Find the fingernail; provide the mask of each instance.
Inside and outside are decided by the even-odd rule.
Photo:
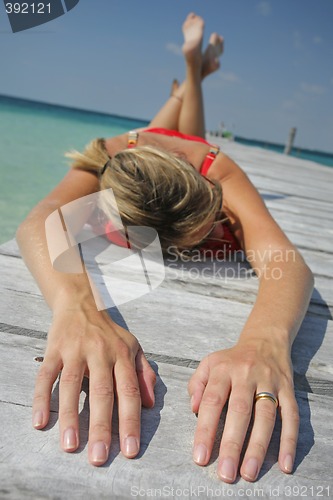
[[[193,411],[194,397],[192,394],[190,401],[191,409]]]
[[[222,461],[221,469],[220,467],[219,471],[219,475],[220,475],[222,479],[224,479],[228,481],[234,481],[236,474],[236,470],[234,462],[231,458],[227,458]]]
[[[73,428],[69,428],[64,431],[63,439],[63,443],[64,449],[68,451],[76,449],[78,444],[77,440],[77,436],[75,431]]]
[[[246,463],[244,470],[244,475],[251,480],[255,480],[257,476],[258,472],[258,463],[257,459],[253,458],[250,458]]]
[[[285,456],[284,463],[284,467],[285,471],[291,473],[293,469],[293,459],[291,455],[289,454]]]
[[[124,443],[125,455],[131,457],[131,456],[135,456],[138,452],[139,450],[139,445],[138,441],[135,437],[131,436],[126,438],[125,437]]]
[[[43,413],[42,411],[38,411],[34,413],[33,418],[33,427],[36,428],[41,427],[43,423]]]
[[[107,448],[104,442],[100,441],[93,444],[91,455],[91,461],[95,463],[104,463],[107,459],[108,455]]]
[[[207,456],[208,451],[206,446],[202,443],[197,445],[196,446],[193,453],[193,458],[196,463],[200,465],[202,465],[206,464]]]

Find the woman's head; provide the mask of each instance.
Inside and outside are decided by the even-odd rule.
[[[145,146],[131,149],[126,149],[118,153],[109,161],[100,181],[101,189],[112,188],[122,220],[125,225],[144,226],[152,227],[157,230],[163,250],[167,253],[168,247],[176,247],[180,250],[191,248],[199,244],[213,223],[222,205],[222,195],[220,185],[207,180],[203,177],[184,159],[154,147]],[[89,168],[100,172],[108,157],[102,140],[96,140],[87,147],[83,155],[76,153],[69,155],[75,160],[73,168]]]

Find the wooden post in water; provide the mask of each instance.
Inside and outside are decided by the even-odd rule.
[[[296,127],[292,127],[290,130],[288,140],[285,146],[284,153],[285,154],[290,154],[291,150],[292,149],[296,133]]]

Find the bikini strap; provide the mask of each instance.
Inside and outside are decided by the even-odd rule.
[[[206,156],[202,165],[200,173],[203,175],[206,175],[211,165],[215,159],[220,150],[220,147],[216,145],[210,145],[210,149],[208,154]]]
[[[133,130],[132,130],[128,132],[128,143],[127,147],[129,148],[133,148],[136,147],[138,139],[138,135],[139,135],[137,131]]]

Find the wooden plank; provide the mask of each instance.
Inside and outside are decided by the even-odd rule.
[[[306,236],[310,233],[318,235],[322,240],[324,236],[333,237],[333,229],[329,229],[333,226],[333,220],[330,219],[323,216],[318,217],[318,214],[311,212],[311,214],[298,213],[293,213],[291,218],[290,210],[282,209],[278,206],[270,206],[266,203],[271,213],[278,223],[282,221],[289,225],[290,229],[294,228],[300,232],[304,231],[304,235]]]
[[[289,158],[282,157],[282,159],[272,164],[272,160],[270,155],[266,155],[266,157],[261,158],[250,155],[247,160],[246,156],[241,161],[246,163],[246,169],[249,175],[257,176],[259,178],[271,180],[273,187],[275,182],[280,180],[287,181],[293,180],[294,184],[297,183],[297,186],[308,187],[313,187],[314,184],[313,179],[315,174],[316,180],[315,186],[319,189],[323,189],[327,192],[329,187],[326,183],[332,179],[332,172],[330,167],[323,167],[323,169],[314,172],[313,168],[309,169],[304,168],[304,162],[298,160],[296,164],[289,164]]]
[[[296,192],[292,195],[286,195],[276,192],[273,188],[264,190],[259,188],[259,192],[260,192],[267,205],[275,207],[288,213],[294,213],[302,215],[312,215],[318,218],[317,222],[320,223],[321,219],[328,220],[333,220],[332,202],[329,202],[321,200],[310,200],[297,196]]]
[[[296,227],[292,227],[288,220],[287,222],[278,220],[280,223],[282,229],[283,229],[290,240],[294,245],[301,249],[312,250],[314,251],[319,249],[320,251],[325,253],[331,256],[333,255],[332,248],[333,250],[333,237],[326,234],[323,234],[320,236],[312,232],[310,226],[307,232],[305,231],[299,232]]]
[[[4,288],[9,289],[16,288],[12,283],[17,283],[18,290],[31,292],[33,294],[40,294],[37,286],[33,281],[23,262],[19,256],[17,246],[11,245],[9,250],[2,249],[3,252],[11,252],[8,256],[0,254],[0,264],[3,271],[1,281]],[[326,283],[328,278],[333,278],[333,273],[332,256],[318,250],[313,250],[301,249],[301,253],[317,278],[317,285],[320,293],[320,285],[324,277]],[[256,278],[251,278],[251,273],[245,275],[245,270],[240,272],[243,279],[240,288],[238,280],[228,280],[228,286],[226,290],[235,286],[239,289],[245,287],[246,292],[250,286],[253,290],[257,291],[257,282]],[[216,279],[214,285],[219,285],[225,287],[225,282],[222,278],[227,274],[218,271],[224,266],[232,272],[233,266],[230,262],[226,265],[222,262],[214,262],[214,266],[210,261],[208,263],[211,268],[211,272],[206,271],[206,275],[216,273]],[[176,274],[175,263],[171,260],[165,264],[170,267],[170,274]],[[184,269],[184,276],[186,279],[186,264],[176,264],[180,270]],[[196,263],[191,263],[190,267],[196,266]],[[205,277],[200,278],[205,284]],[[199,269],[203,264],[197,263]],[[324,286],[326,292],[327,285]]]
[[[214,296],[250,304],[254,303],[257,291],[258,281],[249,268],[240,263],[235,264],[222,262],[182,263],[177,263],[177,269],[174,261],[168,261],[167,277],[163,286],[178,287],[178,281],[183,288],[188,279],[190,283],[188,290],[193,293],[193,286],[201,294]],[[8,256],[0,255],[0,264],[3,270],[2,277],[2,286],[12,294],[7,307],[3,303],[5,317],[8,313],[14,319],[17,315],[17,306],[18,296],[23,293],[32,294],[35,298],[32,304],[36,311],[42,306],[43,302],[37,286],[34,282],[21,259]],[[317,309],[319,315],[327,317],[333,305],[333,288],[329,278],[333,276],[332,258],[323,253],[301,251],[316,276],[316,288],[311,303],[310,311],[315,315]],[[17,289],[13,292],[13,281]],[[241,279],[231,279],[237,276]],[[21,307],[25,307],[24,300]],[[195,279],[191,279],[194,274]]]
[[[51,421],[46,431],[38,432],[31,428],[31,402],[34,380],[38,366],[33,358],[44,353],[46,333],[51,321],[51,314],[20,257],[16,244],[12,241],[0,247],[1,280],[0,333],[1,379],[6,381],[0,385],[0,498],[65,498],[99,498],[131,498],[131,485],[141,487],[139,498],[170,497],[162,487],[179,489],[181,498],[194,498],[184,489],[203,487],[198,498],[214,498],[224,496],[251,498],[261,489],[259,496],[265,498],[299,496],[328,496],[322,488],[333,487],[330,458],[332,454],[333,340],[333,278],[332,253],[333,243],[331,186],[333,170],[310,162],[222,141],[222,149],[239,163],[254,181],[273,215],[296,244],[315,274],[316,286],[308,312],[293,346],[294,381],[301,415],[301,427],[294,476],[285,476],[279,470],[276,462],[280,432],[280,422],[276,426],[260,479],[252,485],[241,479],[233,485],[225,485],[217,479],[215,471],[219,439],[216,440],[213,457],[208,467],[198,468],[190,458],[196,419],[190,412],[186,386],[189,378],[203,356],[213,351],[234,345],[255,301],[258,283],[245,263],[211,263],[207,270],[207,262],[172,265],[172,261],[166,262],[166,278],[157,289],[139,299],[109,310],[114,320],[134,333],[138,338],[158,375],[156,408],[142,413],[142,450],[138,459],[130,461],[120,456],[116,417],[114,421],[113,440],[110,459],[106,466],[98,469],[87,464],[86,445],[88,424],[87,381],[83,385],[80,406],[81,435],[82,441],[79,451],[71,455],[60,452],[58,442],[58,388],[56,383],[51,406]],[[129,268],[121,273],[124,279],[139,279],[139,270]],[[108,253],[101,253],[98,259],[103,273],[108,271]],[[224,413],[219,428],[219,437],[223,429]],[[230,278],[230,270],[242,278]]]
[[[33,293],[38,293],[38,286],[30,279],[30,275],[20,257],[16,242],[11,242],[10,244],[0,247],[0,264],[3,270],[2,281],[4,287],[9,288],[13,288],[13,280],[19,284],[19,288],[24,290],[25,285]],[[319,277],[325,276],[326,278],[333,277],[332,255],[326,253],[318,250],[318,246],[314,249],[301,248],[301,252],[314,274]],[[221,263],[215,263],[215,269],[217,269],[225,264]],[[166,265],[174,267],[174,263],[170,260]],[[245,286],[246,286],[250,279],[246,279],[244,282]],[[232,264],[228,263],[228,267],[232,268]],[[250,278],[249,274],[246,278]]]
[[[161,287],[135,301],[124,304],[113,310],[114,319],[134,333],[147,351],[172,356],[177,345],[177,356],[199,360],[212,351],[230,347],[236,342],[252,307],[246,296],[246,291],[239,295],[233,290],[234,296],[225,293],[225,288],[219,285],[213,288],[212,283],[186,280],[182,276],[181,280],[173,279]],[[315,368],[320,367],[317,376],[322,379],[322,373],[333,374],[333,345],[332,341],[333,327],[332,321],[307,315],[294,346],[295,370],[299,373],[305,374],[309,364]],[[22,291],[7,289],[2,311],[0,311],[0,322],[39,331],[47,331],[51,321],[51,314],[38,293],[30,294],[26,280],[22,280]],[[255,293],[252,298],[252,303],[255,298]],[[207,326],[209,331],[207,336]]]
[[[208,139],[220,144],[222,151],[229,156],[244,169],[254,183],[256,187],[260,189],[273,187],[274,191],[295,196],[295,183],[297,186],[297,195],[316,200],[324,200],[331,202],[331,186],[333,174],[333,169],[319,165],[313,162],[257,148],[247,147],[218,138],[208,136]]]
[[[295,179],[289,178],[291,179],[282,178],[273,180],[267,177],[263,177],[262,175],[257,175],[253,173],[247,173],[255,186],[261,189],[271,189],[274,185],[274,192],[292,196],[295,195]],[[332,197],[331,189],[328,188],[327,183],[332,180],[327,178],[325,189],[321,189],[314,183],[311,185],[315,187],[306,186],[297,183],[297,196],[302,197],[306,199],[321,200],[328,202],[330,202]]]
[[[333,220],[322,215],[318,216],[318,213],[311,211],[310,215],[302,213],[302,209],[297,209],[297,211],[292,212],[292,207],[290,204],[288,208],[270,204],[269,201],[266,205],[274,218],[287,221],[294,227],[304,227],[307,235],[310,232],[318,235],[322,240],[325,235],[333,235],[333,229],[329,229],[333,226]]]
[[[54,390],[50,423],[45,431],[35,431],[31,426],[31,395],[37,368],[32,356],[43,352],[43,341],[4,333],[0,339],[2,369],[6,382],[0,386],[0,434],[1,438],[0,461],[1,488],[5,498],[48,498],[67,499],[70,490],[71,498],[96,498],[128,499],[140,488],[140,498],[149,498],[153,489],[164,489],[164,499],[168,488],[174,487],[180,498],[194,498],[190,493],[201,487],[199,498],[215,498],[228,490],[228,496],[243,496],[243,489],[249,489],[244,498],[249,498],[260,489],[262,498],[272,498],[272,488],[280,487],[279,498],[287,498],[290,488],[297,486],[304,489],[330,487],[333,425],[331,415],[331,399],[301,392],[296,393],[302,419],[296,462],[297,469],[294,476],[283,475],[279,470],[276,461],[279,440],[280,424],[278,420],[259,480],[254,485],[241,479],[234,485],[227,485],[219,481],[216,475],[218,445],[223,428],[225,414],[222,415],[212,459],[207,467],[198,467],[192,462],[191,451],[197,418],[190,412],[186,384],[193,371],[189,368],[158,362],[151,362],[158,375],[156,394],[156,407],[152,410],[142,410],[142,448],[138,459],[126,460],[119,451],[119,442],[117,434],[117,418],[113,419],[112,444],[110,458],[106,465],[100,468],[94,468],[88,464],[86,447],[88,423],[88,410],[86,400],[88,392],[87,383],[83,384],[80,407],[81,445],[77,453],[67,455],[59,449],[57,397],[57,383]]]
[[[207,135],[208,140],[220,145],[221,149],[225,154],[229,155],[237,161],[242,161],[246,162],[248,166],[255,169],[259,165],[266,165],[266,169],[262,171],[267,175],[273,174],[281,172],[281,167],[288,167],[288,171],[282,172],[287,175],[289,171],[301,173],[300,180],[307,176],[313,179],[313,175],[317,179],[324,179],[332,175],[331,168],[312,161],[292,156],[287,156],[267,149],[256,147],[250,147],[239,143],[226,140],[222,138],[215,137]]]

